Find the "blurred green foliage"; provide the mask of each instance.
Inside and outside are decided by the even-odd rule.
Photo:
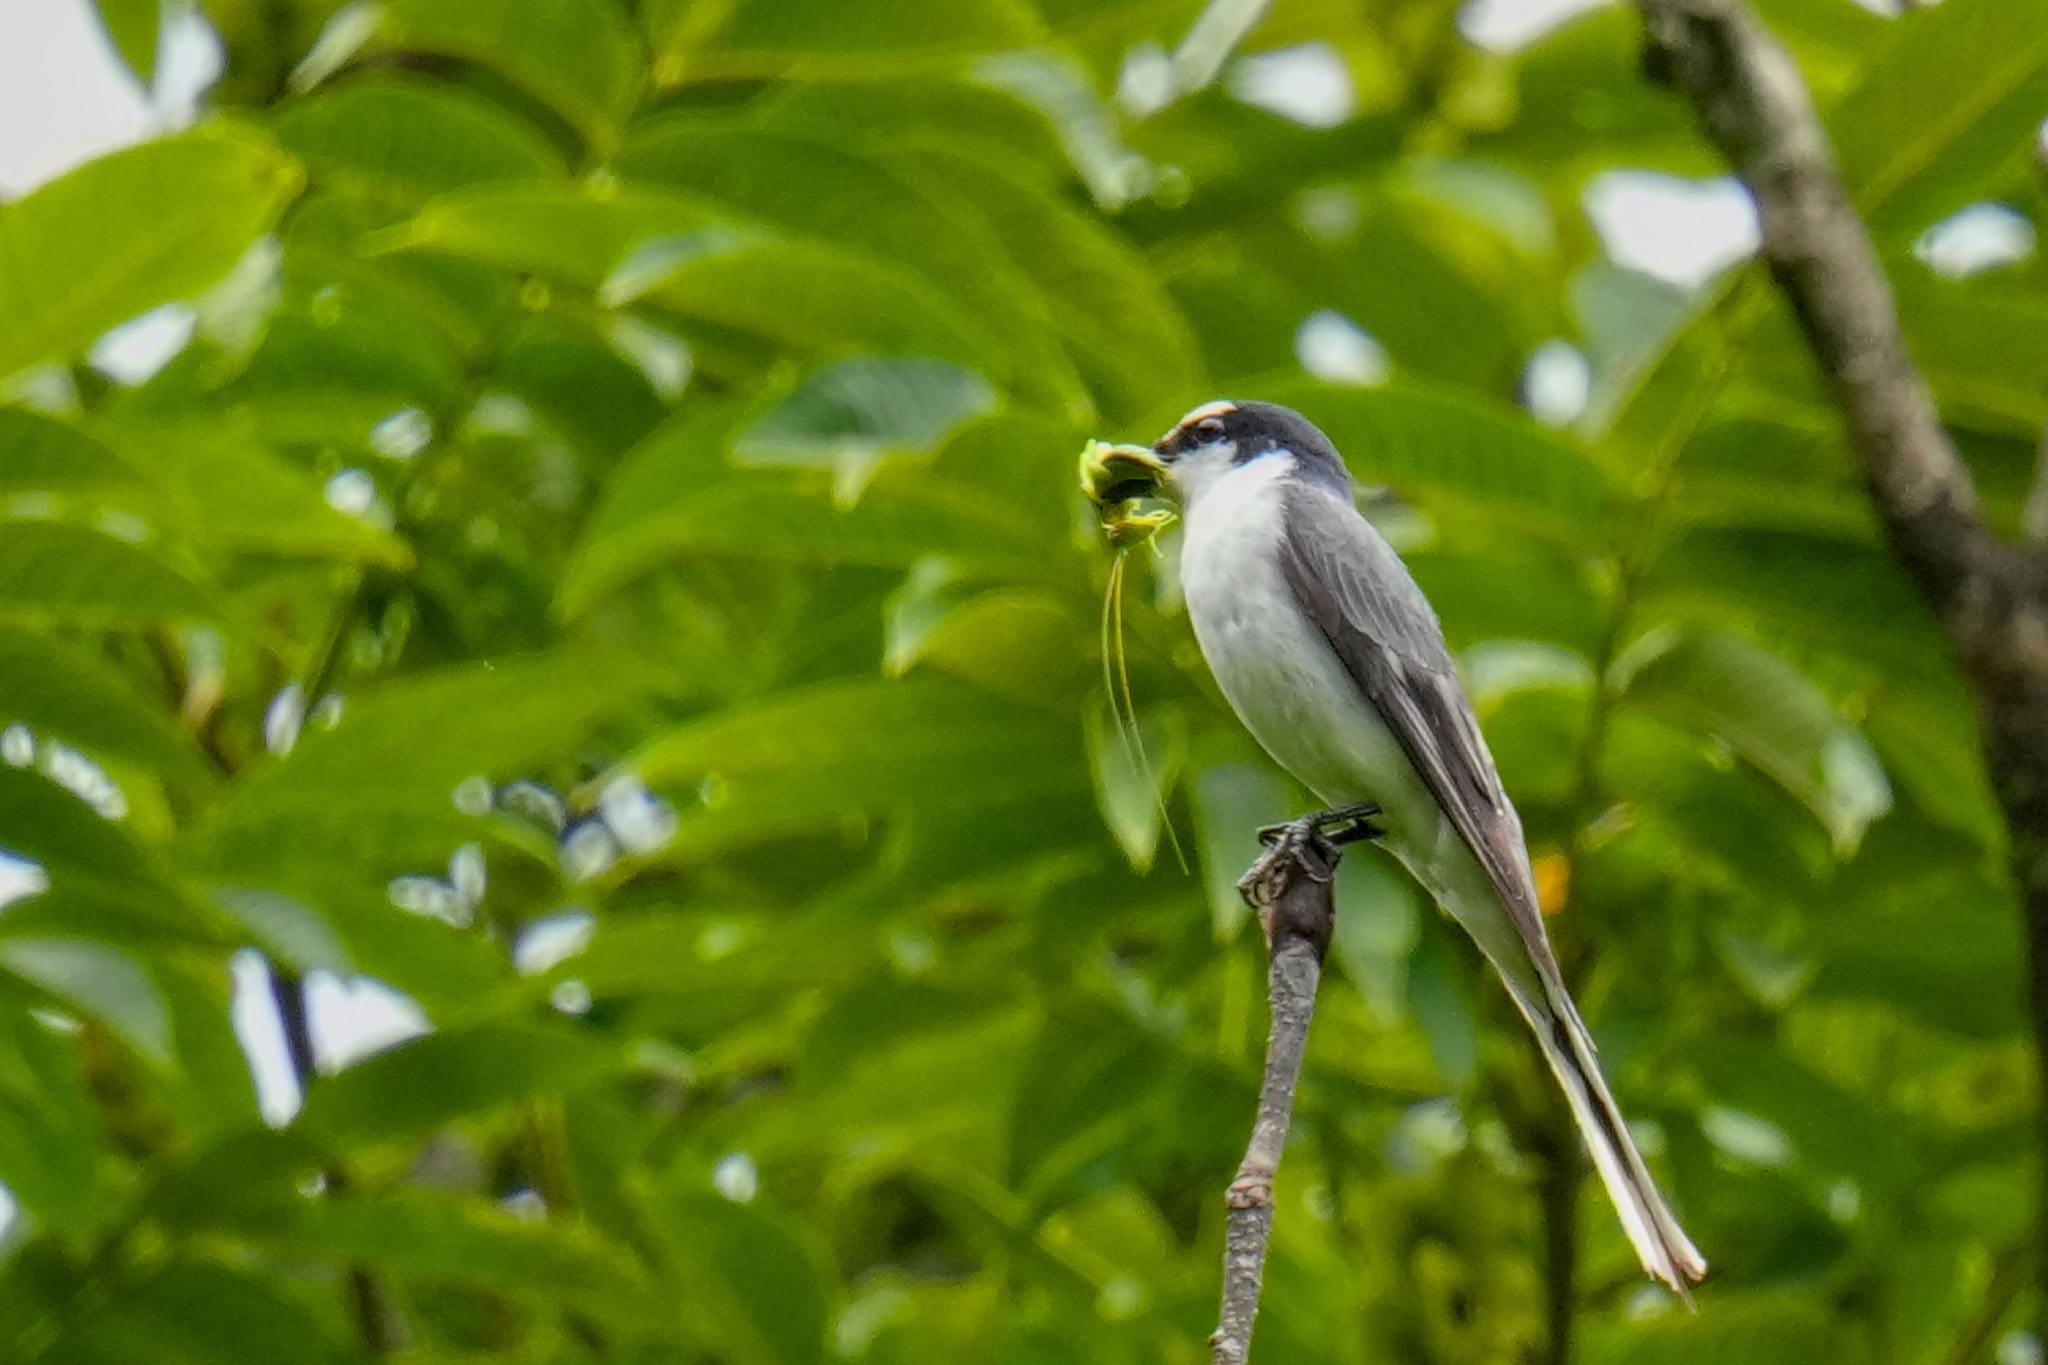
[[[1219,393],[1292,402],[1330,430],[1441,611],[1558,902],[1553,924],[1616,1084],[1716,1274],[1691,1318],[1647,1288],[1597,1192],[1577,1201],[1581,1361],[1974,1361],[2015,1304],[2037,1153],[2014,910],[1965,694],[1866,511],[1828,402],[1768,282],[1741,268],[1691,298],[1605,260],[1581,196],[1603,170],[1718,171],[1681,107],[1640,73],[1630,15],[1602,9],[1511,55],[1471,47],[1446,0],[1280,0],[1241,51],[1323,42],[1348,74],[1356,109],[1334,128],[1307,127],[1177,75],[1200,0],[203,0],[229,61],[201,125],[86,166],[0,212],[0,847],[42,868],[43,889],[0,912],[0,1180],[20,1206],[0,1260],[0,1356],[15,1361],[352,1361],[386,1340],[415,1362],[1196,1362],[1214,1310],[1222,1189],[1244,1141],[1264,1024],[1262,951],[1231,889],[1259,825],[1305,805],[1220,705],[1175,604],[1170,559],[1136,558],[1125,613],[1132,683],[1163,807],[1116,737],[1099,672],[1104,553],[1071,483],[1084,437],[1141,437]],[[1470,948],[1364,850],[1346,865],[1340,938],[1286,1168],[1258,1356],[1269,1362],[1501,1362],[1541,1348],[1547,1083]],[[2033,129],[2048,110],[2048,0],[1956,0],[1889,22],[1845,0],[1766,0],[1833,116],[1849,178],[1888,252],[1914,345],[2002,526],[2017,523],[2048,386],[2048,273],[2036,259],[1973,279],[1937,277],[1912,247],[1946,213],[1990,197],[2042,221]],[[433,1032],[314,1081],[292,1123],[266,1125],[229,1021],[231,956],[254,948],[287,973],[374,977],[418,1003]],[[1363,388],[1305,379],[1296,331],[1318,309],[1346,314],[1385,348],[1390,376]],[[115,383],[83,361],[110,326],[182,300],[193,337],[146,380]],[[1591,360],[1591,404],[1569,429],[1541,425],[1520,406],[1527,358],[1563,338]],[[100,0],[110,35],[146,78],[164,12],[155,0]]]

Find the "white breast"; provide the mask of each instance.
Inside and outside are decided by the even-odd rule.
[[[1301,611],[1283,575],[1278,551],[1292,457],[1274,453],[1198,480],[1188,501],[1181,567],[1183,590],[1199,644],[1225,696],[1253,735],[1270,754],[1323,800],[1333,805],[1370,798],[1385,807],[1392,843],[1434,850],[1442,838],[1440,812],[1394,735],[1380,722],[1319,632]]]

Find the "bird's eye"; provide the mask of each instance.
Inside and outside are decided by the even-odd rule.
[[[1196,423],[1194,429],[1202,441],[1221,439],[1226,433],[1226,426],[1221,417],[1211,416],[1202,419]]]

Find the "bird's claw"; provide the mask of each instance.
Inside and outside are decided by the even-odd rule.
[[[1259,829],[1256,834],[1266,850],[1236,885],[1246,901],[1260,911],[1262,922],[1282,891],[1293,869],[1298,868],[1318,881],[1327,881],[1334,873],[1341,845],[1379,837],[1384,831],[1371,820],[1382,812],[1376,803],[1364,802],[1329,809]]]

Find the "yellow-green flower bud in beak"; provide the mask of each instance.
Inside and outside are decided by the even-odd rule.
[[[1120,546],[1142,542],[1173,521],[1173,513],[1165,509],[1140,510],[1132,504],[1157,496],[1167,466],[1152,449],[1139,445],[1090,441],[1080,456],[1080,485],[1084,495],[1094,507],[1113,544]]]

